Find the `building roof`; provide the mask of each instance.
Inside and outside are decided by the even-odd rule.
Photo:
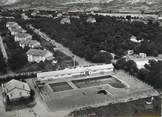
[[[96,19],[92,17],[89,17],[86,21],[86,22],[91,23],[96,23]]]
[[[47,50],[35,49],[31,49],[27,51],[27,55],[38,56],[44,56],[50,51]]]
[[[23,32],[27,32],[23,29],[18,27],[11,27],[11,31],[20,33]]]
[[[7,25],[12,26],[18,25],[18,23],[14,22],[7,22]]]
[[[19,44],[31,45],[40,44],[38,41],[34,40],[24,40],[19,42],[21,43]]]
[[[37,76],[38,79],[43,80],[47,78],[47,79],[50,78],[57,79],[59,77],[66,77],[70,75],[75,75],[79,74],[83,72],[90,71],[90,72],[93,71],[108,71],[113,69],[114,68],[112,64],[103,64],[105,65],[101,65],[87,66],[82,66],[75,68],[70,69],[68,68],[63,70],[55,71],[48,72],[38,73]]]
[[[71,22],[70,18],[66,17],[65,17],[61,19],[60,23],[63,24],[71,24]]]
[[[14,36],[16,37],[21,38],[31,37],[31,35],[27,33],[18,33]]]
[[[131,41],[135,43],[140,43],[144,40],[136,40],[138,39],[134,36],[131,36],[130,41]]]
[[[30,88],[28,84],[24,82],[19,81],[14,79],[11,80],[7,83],[5,85],[6,93],[10,92],[11,91],[16,88],[23,90],[30,91]]]

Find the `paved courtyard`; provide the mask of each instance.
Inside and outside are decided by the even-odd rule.
[[[125,73],[123,71],[119,71],[115,73],[114,72],[102,74],[104,76],[110,76],[114,78],[115,80],[115,83],[113,79],[113,85],[111,84],[112,82],[109,78],[105,79],[101,77],[101,79],[98,78],[94,80],[94,77],[88,76],[90,77],[72,78],[66,78],[56,79],[52,81],[46,83],[42,90],[41,90],[44,100],[51,111],[73,110],[78,109],[85,107],[91,106],[92,107],[97,107],[110,104],[111,103],[127,102],[153,96],[157,96],[160,94],[150,86]],[[61,85],[66,84],[63,88],[58,86],[56,89],[56,87],[52,87],[49,85],[53,84],[53,86],[56,82],[57,86],[59,82]],[[107,92],[106,94],[101,93],[97,93],[103,90]],[[79,85],[76,84],[76,82],[79,82]],[[85,82],[80,81],[80,80],[84,80]],[[123,87],[116,87],[118,86],[122,85],[121,86]],[[70,87],[68,90],[65,88]],[[57,89],[58,91],[55,90]]]

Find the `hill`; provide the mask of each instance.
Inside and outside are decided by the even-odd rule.
[[[94,8],[94,7],[100,9],[112,9],[129,10],[161,10],[162,8],[161,6],[162,2],[161,0],[0,0],[0,6],[6,7],[9,8],[41,8],[58,9],[75,9],[73,10],[80,9],[78,10],[82,9],[82,10]]]

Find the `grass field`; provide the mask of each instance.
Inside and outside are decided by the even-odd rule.
[[[59,82],[61,83],[57,83],[49,84],[53,90],[55,92],[64,91],[73,89],[68,83],[64,82]]]
[[[120,81],[116,79],[111,76],[102,76],[104,77],[99,77],[88,79],[84,79],[72,81],[78,88],[84,88],[96,86],[108,84],[112,86],[112,87],[119,88],[125,88],[125,85],[120,82]]]

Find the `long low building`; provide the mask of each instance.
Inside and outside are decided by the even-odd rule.
[[[68,68],[63,70],[48,72],[38,73],[37,76],[38,80],[42,80],[40,81],[47,80],[51,80],[60,78],[71,77],[75,77],[87,75],[91,74],[95,74],[107,72],[112,72],[114,68],[112,64],[103,64],[105,65],[101,65],[87,66],[82,66],[70,69]]]

